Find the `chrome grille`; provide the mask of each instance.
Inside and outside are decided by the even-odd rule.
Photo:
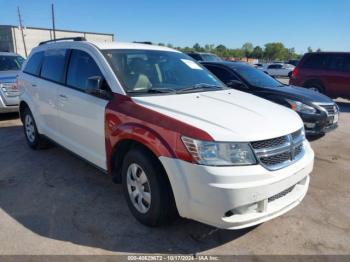
[[[257,158],[264,167],[269,170],[276,170],[287,166],[295,162],[301,158],[304,154],[303,142],[305,138],[303,129],[301,129],[288,135],[272,139],[265,140],[252,142],[251,143],[253,149]]]
[[[339,112],[338,107],[335,103],[333,104],[320,104],[318,105],[326,111],[328,115],[332,116],[338,113]]]
[[[286,136],[282,136],[277,138],[260,141],[252,142],[251,144],[254,150],[255,149],[259,149],[275,147],[282,145],[287,142],[287,138]]]
[[[293,186],[289,188],[269,198],[268,197],[268,202],[271,202],[285,196],[293,190],[295,186]]]
[[[261,157],[260,160],[264,165],[271,166],[282,163],[291,159],[289,158],[291,157],[289,152],[285,152],[283,153],[267,157]]]

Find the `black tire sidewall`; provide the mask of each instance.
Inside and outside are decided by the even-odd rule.
[[[150,226],[157,226],[162,224],[167,212],[167,209],[171,207],[167,205],[169,198],[169,192],[165,192],[167,187],[164,183],[164,172],[159,168],[159,164],[154,161],[151,157],[147,156],[146,152],[142,150],[138,149],[133,149],[128,152],[124,160],[122,170],[122,183],[124,195],[130,209],[135,218],[145,225]],[[129,196],[126,180],[127,171],[129,166],[134,163],[137,164],[143,169],[146,174],[147,178],[149,182],[151,194],[151,202],[150,209],[144,214],[139,212],[134,206]]]
[[[23,126],[26,140],[28,144],[31,148],[37,148],[39,143],[39,134],[37,128],[36,123],[32,114],[29,108],[26,108],[24,112],[23,121]],[[30,141],[27,136],[26,128],[25,124],[27,114],[28,116],[29,114],[32,119],[34,127],[35,134],[35,138],[33,142]]]

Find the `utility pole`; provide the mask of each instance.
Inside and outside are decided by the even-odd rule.
[[[23,29],[22,20],[20,10],[18,5],[17,12],[18,10],[18,15],[20,27],[22,38],[23,43],[24,47],[25,55],[27,58],[27,51],[25,39]]]
[[[56,40],[55,24],[55,20],[54,9],[54,4],[52,4],[51,7],[52,15],[52,19],[53,33],[54,40]]]

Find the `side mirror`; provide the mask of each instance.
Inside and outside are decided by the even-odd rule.
[[[86,93],[96,96],[100,98],[107,99],[111,99],[112,95],[110,91],[108,89],[110,88],[103,88],[106,84],[106,83],[104,78],[100,76],[93,76],[88,78],[87,83]]]
[[[231,80],[225,84],[228,85],[226,86],[233,88],[238,88],[236,89],[242,88],[246,88],[245,84],[239,80]]]

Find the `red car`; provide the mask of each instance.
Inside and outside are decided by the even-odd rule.
[[[290,85],[300,86],[311,89],[315,91],[323,93],[333,98],[341,97],[346,98],[350,98],[350,53],[342,52],[318,52],[314,53],[309,53],[305,54],[293,72],[290,81]]]

